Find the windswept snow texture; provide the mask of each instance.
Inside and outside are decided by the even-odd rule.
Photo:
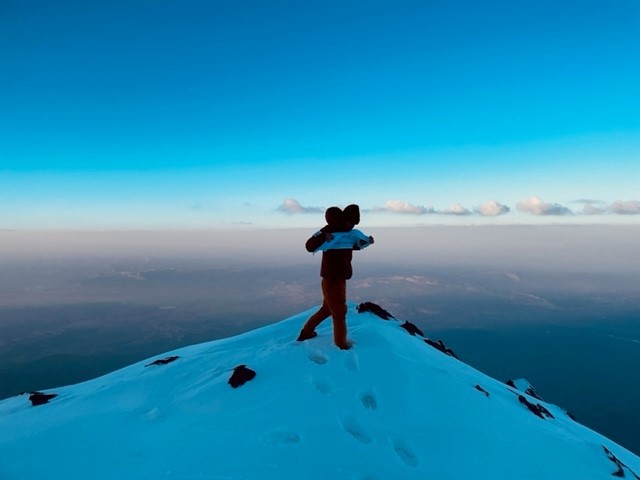
[[[356,342],[350,351],[342,351],[333,346],[330,321],[318,328],[319,337],[296,343],[297,332],[313,310],[239,336],[188,347],[167,353],[181,359],[157,368],[145,368],[153,358],[91,381],[53,391],[58,395],[47,404],[33,408],[25,394],[0,402],[0,479],[9,480],[42,478],[53,479],[296,479],[414,479],[569,480],[610,479],[619,467],[631,478],[640,471],[640,459],[622,447],[570,419],[562,409],[523,394],[532,404],[540,404],[554,415],[543,420],[529,411],[510,387],[433,348],[401,327],[403,320],[383,320],[370,313],[358,314],[352,305],[348,315],[350,337]],[[234,390],[227,382],[235,366],[246,364],[258,373],[253,380]]]

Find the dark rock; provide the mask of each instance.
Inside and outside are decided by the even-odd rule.
[[[547,409],[542,405],[540,404],[536,404],[537,407],[539,412],[547,418],[555,419],[555,416]]]
[[[483,393],[488,397],[490,396],[490,393],[483,388],[479,385],[475,385],[475,387],[474,388]]]
[[[37,406],[46,404],[52,399],[58,396],[57,394],[48,394],[40,392],[30,392],[29,400],[30,400],[33,406]]]
[[[543,400],[536,392],[532,386],[528,386],[530,387],[526,389],[524,393],[532,397],[542,401]]]
[[[425,343],[435,348],[445,354],[453,357],[457,359],[459,359],[458,357],[453,350],[447,347],[446,346],[442,340],[437,340],[439,341],[435,342],[429,339],[425,339]]]
[[[571,420],[576,421],[577,421],[576,417],[571,413],[569,411],[565,411],[565,413]]]
[[[603,446],[604,451],[610,461],[614,463],[618,469],[611,475],[618,477],[625,477],[625,469],[629,471],[637,480],[640,480],[640,476],[639,476],[625,464],[621,461],[605,446]]]
[[[434,348],[435,348],[443,353],[446,353],[446,350],[441,343],[437,342],[435,342],[429,339],[425,339],[425,343],[426,343]]]
[[[370,302],[365,302],[358,305],[357,308],[358,313],[370,312],[385,320],[388,320],[395,317],[387,311],[380,306],[374,303]]]
[[[172,362],[178,359],[180,357],[178,356],[170,356],[165,358],[156,360],[153,362],[144,366],[146,367],[154,365],[164,365]]]
[[[236,388],[242,385],[251,380],[256,376],[256,372],[246,367],[246,365],[240,365],[235,367],[232,375],[227,382],[232,386],[230,387]]]
[[[533,413],[544,420],[545,418],[541,412],[539,410],[536,405],[535,405],[530,402],[522,395],[518,395],[518,400],[523,404]]]
[[[522,395],[518,395],[518,400],[523,404],[533,413],[537,416],[543,419],[550,418],[555,418],[548,409],[546,409],[543,405],[539,404],[534,404],[528,400]]]
[[[413,337],[417,334],[421,336],[424,336],[423,332],[415,325],[410,322],[406,321],[400,326],[409,332]]]
[[[543,401],[542,397],[538,395],[531,383],[527,380],[522,378],[521,379],[513,380],[511,379],[506,382],[506,384],[536,399]]]
[[[545,416],[549,418],[555,418],[553,414],[547,409],[542,405],[538,403],[536,405],[539,411]]]
[[[450,348],[446,348],[446,354],[454,358],[459,360],[459,358],[455,352],[451,349]]]

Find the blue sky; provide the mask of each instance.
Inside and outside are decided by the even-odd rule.
[[[317,209],[356,202],[366,211],[368,223],[379,225],[518,223],[637,223],[640,218],[640,60],[640,5],[637,1],[435,2],[213,2],[209,1],[21,2],[8,0],[0,6],[0,229],[223,228],[313,226],[321,222]]]

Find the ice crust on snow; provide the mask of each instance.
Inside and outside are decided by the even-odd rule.
[[[164,355],[165,359],[176,355],[180,360],[152,368],[145,368],[155,357],[87,382],[46,392],[58,395],[47,404],[33,408],[24,394],[0,402],[0,480],[53,479],[309,479],[447,479],[537,480],[608,479],[618,470],[631,478],[640,471],[640,458],[601,435],[570,419],[562,409],[516,390],[435,349],[402,328],[403,320],[383,320],[371,313],[358,314],[353,304],[348,313],[349,334],[356,344],[346,352],[333,346],[330,320],[320,326],[317,337],[300,343],[294,339],[312,310],[239,336],[186,347]],[[236,390],[227,383],[231,371],[239,365],[247,365],[258,374]],[[518,396],[549,411],[554,417],[541,418],[531,413]]]

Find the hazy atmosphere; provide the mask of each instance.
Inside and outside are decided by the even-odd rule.
[[[564,406],[586,423],[637,452],[640,447],[634,434],[640,426],[635,410],[639,379],[635,367],[640,361],[640,256],[636,253],[640,226],[554,226],[382,228],[368,230],[377,237],[375,246],[354,255],[355,274],[348,287],[350,302],[376,301],[400,318],[416,323],[431,337],[444,339],[465,361],[497,378],[527,377],[548,400]],[[302,229],[270,231],[235,232],[0,232],[2,271],[0,281],[0,396],[6,397],[23,391],[48,388],[83,380],[178,347],[243,332],[299,313],[320,303],[318,267],[320,256],[306,253],[303,243],[313,231]]]

